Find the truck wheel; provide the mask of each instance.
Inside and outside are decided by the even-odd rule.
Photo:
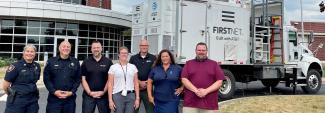
[[[262,84],[266,87],[270,87],[274,88],[278,85],[280,81],[277,79],[263,79],[265,80],[261,80]]]
[[[320,90],[322,83],[321,77],[319,72],[314,69],[310,69],[307,74],[306,82],[307,86],[303,86],[301,87],[304,92],[308,94],[314,94],[318,92]]]
[[[234,75],[230,72],[232,71],[226,70],[222,70],[224,71],[225,79],[225,81],[224,79],[221,88],[220,86],[219,93],[219,98],[224,99],[231,99],[233,96],[235,92],[235,81],[236,83]]]

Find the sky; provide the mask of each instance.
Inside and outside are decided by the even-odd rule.
[[[324,0],[302,0],[303,4],[303,20],[310,21],[318,21],[325,22],[325,15],[324,11],[323,13],[320,12],[319,3],[320,3]],[[285,6],[286,9],[288,13],[287,12],[287,17],[289,17],[289,20],[299,20],[299,22],[301,17],[300,14],[301,11],[300,6],[300,0],[285,0],[286,5]]]
[[[303,4],[303,20],[306,21],[310,21],[325,22],[325,12],[321,13],[319,10],[319,8],[318,4],[322,2],[324,0],[302,0]],[[128,14],[130,14],[133,6],[137,4],[144,3],[144,1],[148,1],[146,0],[112,0],[112,10]],[[284,0],[286,5],[285,4],[286,13],[287,11],[286,16],[288,20],[299,21],[300,21],[300,0]],[[258,1],[262,1],[260,0],[255,0]]]

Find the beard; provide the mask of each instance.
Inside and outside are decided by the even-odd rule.
[[[93,54],[94,57],[98,57],[102,54],[99,52],[97,52]]]
[[[197,55],[195,59],[200,62],[202,62],[208,59],[208,57],[204,55]]]

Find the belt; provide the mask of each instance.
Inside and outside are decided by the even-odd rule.
[[[129,90],[128,89],[127,94],[136,92],[133,90]],[[122,93],[122,91],[121,91],[117,93]]]

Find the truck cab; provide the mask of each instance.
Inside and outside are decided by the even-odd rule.
[[[321,61],[315,57],[313,52],[308,49],[307,44],[299,39],[297,29],[292,26],[285,26],[284,19],[284,0],[272,0],[260,2],[253,0],[242,0],[242,2],[235,2],[228,0],[209,0],[205,1],[201,0],[148,0],[147,5],[141,4],[134,7],[132,31],[132,53],[138,53],[137,44],[140,38],[146,37],[151,46],[149,52],[157,55],[159,51],[163,49],[168,49],[172,51],[179,65],[184,65],[185,62],[195,57],[195,45],[200,42],[205,42],[208,47],[208,54],[209,58],[218,62],[224,72],[226,80],[223,81],[223,84],[219,91],[219,98],[228,99],[232,98],[236,89],[236,82],[248,83],[252,81],[261,81],[263,85],[271,89],[275,87],[282,81],[288,87],[292,87],[294,92],[297,86],[301,86],[304,92],[309,93],[317,93],[321,86],[321,78],[323,75]]]

